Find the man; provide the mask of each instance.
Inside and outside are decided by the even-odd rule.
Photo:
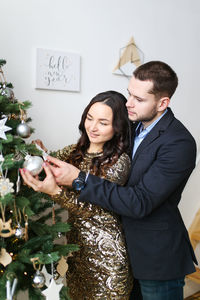
[[[133,137],[133,155],[131,173],[126,186],[122,187],[92,175],[81,172],[76,168],[49,156],[49,161],[55,165],[51,169],[59,185],[71,185],[75,189],[81,190],[79,201],[92,203],[103,207],[120,215],[122,220],[129,254],[134,277],[139,281],[143,300],[179,300],[183,299],[184,276],[195,271],[193,261],[197,263],[194,253],[189,240],[188,234],[181,217],[178,207],[182,192],[191,173],[195,166],[196,146],[194,139],[182,123],[175,118],[169,106],[170,100],[177,87],[178,81],[176,74],[167,64],[157,61],[153,61],[142,65],[135,70],[128,87],[129,97],[127,103],[127,107],[130,120],[134,122]],[[133,300],[138,300],[140,296],[135,296]]]

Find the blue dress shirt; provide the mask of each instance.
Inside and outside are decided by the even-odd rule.
[[[167,111],[167,109],[166,109],[163,114],[147,127],[144,129],[143,130],[143,126],[142,122],[139,122],[139,123],[135,131],[136,131],[136,135],[134,141],[133,151],[132,158],[133,158],[137,149],[141,143],[147,135],[158,122],[166,113]]]

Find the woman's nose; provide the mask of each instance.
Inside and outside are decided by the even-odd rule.
[[[94,121],[91,125],[90,130],[94,131],[97,130],[97,123],[95,122]]]

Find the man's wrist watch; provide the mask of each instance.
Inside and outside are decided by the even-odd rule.
[[[78,176],[77,178],[73,180],[72,184],[72,188],[77,191],[79,191],[83,189],[84,189],[86,183],[85,181],[86,177],[86,173],[82,171],[80,171]]]

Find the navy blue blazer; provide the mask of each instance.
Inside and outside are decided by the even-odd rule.
[[[157,280],[169,280],[179,278],[195,271],[193,261],[197,263],[187,232],[179,211],[178,206],[182,192],[191,173],[195,166],[196,154],[196,144],[193,137],[180,121],[175,118],[169,107],[168,111],[160,120],[141,143],[136,152],[133,160],[129,179],[126,186],[122,187],[93,175],[89,174],[86,186],[80,195],[79,200],[93,203],[115,212],[121,216],[129,254],[134,277],[138,279]]]

